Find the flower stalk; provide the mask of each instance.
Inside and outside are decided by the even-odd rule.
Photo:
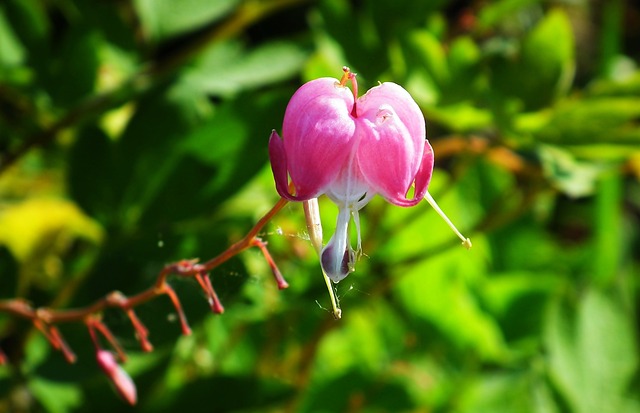
[[[466,248],[471,248],[471,241],[460,233],[442,211],[427,190],[430,182],[434,164],[433,150],[426,137],[426,123],[421,110],[407,91],[396,83],[386,82],[372,88],[359,98],[356,74],[344,66],[341,79],[321,78],[307,82],[296,91],[287,105],[282,126],[282,138],[274,129],[269,140],[269,152],[276,189],[284,199],[303,202],[311,242],[319,255],[322,272],[330,294],[335,316],[341,313],[330,283],[338,283],[354,271],[357,259],[362,256],[359,211],[378,193],[390,203],[403,207],[413,207],[425,198],[461,239]],[[338,208],[336,229],[325,246],[315,222],[319,222],[316,198],[325,194]],[[350,244],[351,220],[357,234],[357,244],[355,250]]]
[[[322,256],[323,240],[322,228],[317,197],[303,202],[303,207],[306,220],[307,230],[311,242],[319,258]],[[330,279],[322,267],[321,270],[329,295],[332,308],[332,313],[335,319],[340,319],[342,316],[342,311],[339,304],[339,301],[335,293],[334,287]]]
[[[153,346],[148,339],[149,332],[135,313],[135,308],[162,295],[167,295],[176,309],[183,334],[188,335],[191,331],[178,296],[167,282],[169,275],[176,275],[181,277],[194,278],[204,293],[213,312],[217,314],[223,313],[224,309],[212,285],[208,273],[215,268],[248,248],[259,247],[274,274],[279,290],[288,286],[267,249],[266,243],[257,237],[266,224],[285,206],[288,200],[280,199],[254,226],[243,238],[215,257],[203,263],[199,263],[198,259],[185,259],[165,266],[159,273],[154,283],[147,289],[139,293],[128,297],[118,291],[114,291],[86,307],[71,309],[34,308],[30,303],[20,298],[4,300],[0,300],[0,311],[21,318],[30,320],[35,329],[40,331],[53,348],[61,352],[68,363],[76,362],[76,356],[66,342],[57,325],[63,323],[81,323],[85,325],[95,348],[98,365],[109,378],[118,393],[130,404],[135,404],[137,400],[134,383],[124,370],[118,365],[113,352],[102,349],[98,334],[108,343],[121,363],[125,362],[127,357],[124,349],[101,318],[101,314],[107,309],[114,308],[123,311],[131,322],[143,351],[148,352],[153,350]],[[0,348],[0,365],[13,362],[4,351]]]

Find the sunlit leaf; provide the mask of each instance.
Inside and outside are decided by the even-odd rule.
[[[72,383],[62,383],[40,379],[34,379],[29,382],[29,388],[37,400],[51,413],[70,413],[80,406],[82,402],[82,395],[79,389]]]
[[[16,257],[20,260],[26,260],[39,249],[38,241],[59,232],[67,232],[70,236],[82,237],[93,242],[99,242],[103,235],[102,228],[69,201],[52,199],[33,199],[6,209],[0,215],[0,242],[8,246]]]
[[[134,3],[140,15],[144,27],[148,35],[155,40],[160,40],[195,29],[219,19],[229,13],[238,4],[240,0],[218,0],[204,3],[198,0],[181,0],[179,3],[171,0],[136,0]]]
[[[460,132],[466,132],[486,128],[492,126],[492,114],[487,110],[475,107],[471,103],[462,103],[446,106],[435,106],[429,109],[430,119],[445,125],[449,130]]]
[[[409,35],[407,39],[406,53],[408,54],[407,59],[411,65],[417,65],[426,69],[426,71],[434,80],[437,84],[441,85],[447,82],[449,76],[445,54],[441,44],[437,38],[427,30],[417,30]]]
[[[584,413],[596,411],[605,413],[610,412],[618,412],[628,397],[628,387],[638,363],[637,348],[632,328],[632,322],[621,306],[603,293],[596,290],[588,290],[574,311],[557,302],[550,310],[545,333],[545,338],[550,358],[551,375],[561,394],[576,413]]]
[[[539,0],[499,0],[489,4],[480,11],[478,18],[478,23],[481,29],[488,29],[492,26],[503,24],[508,25],[512,19],[528,7],[535,5],[541,1]]]
[[[22,45],[9,24],[2,8],[0,8],[0,68],[4,69],[0,72],[1,77],[7,67],[14,66],[22,62],[25,56],[25,50],[23,45]]]
[[[486,412],[499,413],[556,413],[560,411],[553,400],[552,394],[548,386],[542,378],[533,374],[527,374],[515,373],[484,374],[475,381],[463,399],[461,412],[468,413],[482,413]]]
[[[546,176],[561,190],[571,197],[579,197],[592,194],[595,188],[595,183],[599,175],[602,170],[601,166],[577,160],[569,153],[562,149],[548,145],[540,146],[539,151]]]
[[[543,141],[556,144],[577,145],[591,145],[602,143],[624,145],[640,143],[640,129],[636,125],[637,119],[640,115],[640,101],[636,98],[620,97],[622,98],[599,98],[565,102],[557,107],[553,112],[549,122],[536,134],[537,138]]]
[[[518,45],[513,45],[512,49],[496,50],[490,60],[490,77],[492,92],[518,100],[523,104],[525,110],[538,109],[554,102],[559,97],[565,94],[572,82],[575,64],[573,52],[574,48],[574,38],[567,15],[562,10],[554,10],[546,15]],[[546,53],[539,53],[542,49]]]
[[[275,42],[259,46],[252,50],[246,52],[236,43],[221,43],[216,45],[209,50],[197,61],[195,65],[184,74],[184,81],[207,93],[218,96],[234,95],[241,91],[280,81],[292,76],[300,70],[307,56],[306,52],[301,48],[293,43]]]

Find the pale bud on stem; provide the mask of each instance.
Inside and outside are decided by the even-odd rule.
[[[105,373],[117,391],[124,400],[131,405],[135,405],[137,400],[137,393],[135,384],[131,378],[121,366],[116,361],[113,353],[102,349],[98,349],[96,355],[97,362],[102,371]]]
[[[308,233],[312,244],[319,255],[323,246],[323,235],[318,202],[317,198],[313,198],[303,202],[303,206],[305,215]]]
[[[306,219],[307,229],[311,242],[320,258],[323,246],[323,239],[322,228],[317,198],[313,198],[302,202]],[[333,315],[335,319],[340,319],[342,313],[330,279],[324,271],[322,270],[324,280],[328,290],[332,307]]]

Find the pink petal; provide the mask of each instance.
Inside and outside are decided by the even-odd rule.
[[[335,78],[321,78],[309,82],[300,87],[291,99],[286,109],[282,131],[288,171],[299,198],[306,199],[318,196],[335,180],[352,149],[355,130],[355,122],[350,113],[354,103],[353,95],[349,89],[340,85]]]
[[[415,188],[413,201],[409,202],[413,204],[408,206],[413,206],[422,200],[426,194],[433,170],[434,164],[434,152],[429,142],[425,140],[424,145],[423,157],[422,159],[421,166],[415,178]]]
[[[393,83],[385,83],[370,90],[357,103],[359,127],[363,133],[358,150],[358,159],[361,170],[368,183],[390,202],[400,206],[411,206],[417,204],[421,198],[407,199],[406,195],[414,181],[422,165],[426,133],[424,117],[416,103],[403,88]]]

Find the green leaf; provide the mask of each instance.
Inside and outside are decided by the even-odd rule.
[[[406,387],[386,375],[382,377],[372,376],[356,369],[353,369],[334,378],[315,385],[310,388],[303,406],[299,411],[303,411],[323,413],[349,411],[355,400],[361,400],[358,405],[366,407],[362,411],[383,412],[399,412],[410,411],[413,405]]]
[[[535,76],[523,76],[522,81],[527,82],[529,78],[537,81],[529,87],[540,87],[547,86],[550,93],[548,97],[543,95],[538,98],[538,102],[542,103],[566,92],[571,84],[574,70],[574,39],[570,21],[566,14],[560,9],[555,9],[548,13],[544,19],[539,23],[531,34],[525,39],[522,50],[523,62],[528,69],[529,73],[535,73]]]
[[[350,309],[349,316],[344,319],[345,325],[341,328],[335,330],[324,338],[319,349],[317,362],[318,366],[317,376],[321,377],[326,374],[333,375],[342,373],[354,369],[365,372],[374,372],[383,367],[389,362],[392,355],[403,350],[403,344],[397,341],[397,337],[403,334],[402,324],[395,313],[381,301],[371,301],[360,307]]]
[[[525,110],[536,110],[548,105],[567,92],[573,78],[575,64],[574,59],[574,41],[573,34],[569,20],[565,13],[560,10],[553,10],[545,16],[522,41],[521,45],[511,48],[505,48],[490,56],[490,74],[491,90],[502,99],[509,97],[523,102]]]
[[[188,385],[181,386],[177,391],[159,393],[149,403],[147,412],[170,413],[179,411],[198,412],[214,411],[219,412],[259,411],[274,410],[292,396],[292,386],[271,376],[263,377],[256,375],[241,376],[217,375],[212,377],[200,378],[196,380],[191,379]],[[203,403],[203,395],[206,395],[210,402]]]
[[[87,96],[92,94],[95,88],[100,62],[99,54],[103,43],[101,35],[96,31],[87,27],[78,26],[68,33],[61,47],[52,61],[46,75],[47,88],[55,100],[61,105],[72,105]]]
[[[82,209],[103,223],[108,222],[116,205],[117,193],[112,182],[112,174],[116,167],[114,156],[114,145],[102,130],[95,127],[90,126],[81,130],[70,152],[67,179],[70,194]]]
[[[53,413],[69,413],[75,411],[82,403],[82,394],[77,386],[73,383],[62,383],[36,378],[29,381],[29,389],[38,401],[45,407],[46,411]]]
[[[442,124],[450,130],[463,133],[487,128],[492,126],[493,117],[490,111],[476,107],[470,102],[462,102],[445,106],[433,106],[428,109],[428,119]]]
[[[499,0],[486,4],[486,6],[481,8],[478,18],[478,26],[482,29],[488,29],[492,27],[508,21],[514,18],[514,15],[530,6],[535,5],[541,1],[539,0]]]
[[[596,79],[588,86],[589,97],[611,97],[615,96],[622,97],[637,97],[640,93],[640,70],[637,70],[625,76],[617,77],[613,79]]]
[[[413,31],[406,37],[404,50],[406,55],[407,66],[414,67],[425,68],[429,76],[439,85],[445,84],[449,80],[449,75],[446,57],[444,50],[441,43],[433,34],[426,30],[422,29]]]
[[[506,341],[513,343],[532,342],[539,345],[539,338],[543,325],[543,314],[548,301],[563,284],[556,273],[549,273],[517,271],[512,271],[496,274],[492,274],[483,285],[482,302],[499,322]],[[536,255],[537,251],[531,251],[537,247],[534,242],[529,248],[529,255]]]
[[[214,1],[184,0],[177,1],[171,0],[136,0],[134,3],[146,32],[152,39],[157,41],[200,28],[205,25],[214,22],[226,15],[239,4],[241,0],[218,0]]]
[[[403,277],[396,282],[394,292],[410,313],[433,324],[453,343],[462,351],[470,350],[480,355],[483,359],[494,360],[500,358],[504,349],[500,330],[492,317],[481,309],[478,301],[470,289],[469,285],[455,273],[465,251],[443,254],[424,262],[403,270]]]
[[[532,374],[504,372],[506,373],[487,373],[476,377],[462,399],[460,412],[465,413],[556,413],[560,411],[553,400],[550,389],[543,379]]]
[[[623,270],[621,263],[623,256],[627,249],[625,237],[624,224],[624,178],[617,170],[613,169],[601,175],[597,188],[598,188],[595,199],[594,228],[594,250],[592,271],[593,279],[600,287],[605,288],[611,286],[616,280]]]
[[[603,143],[620,145],[640,143],[640,129],[637,125],[637,120],[640,116],[640,100],[636,98],[622,97],[618,98],[596,98],[568,101],[561,104],[555,109],[548,123],[535,134],[536,139],[544,142],[567,145],[591,145]]]
[[[95,128],[89,128],[81,134],[74,147],[69,177],[73,194],[83,205],[99,215],[101,219],[125,228],[139,223],[141,216],[153,222],[177,214],[179,210],[174,210],[177,200],[171,205],[160,206],[154,202],[163,191],[175,191],[177,187],[167,187],[169,178],[176,172],[193,173],[199,164],[186,164],[182,170],[178,169],[183,155],[176,149],[180,142],[178,138],[189,132],[194,126],[201,122],[199,108],[205,101],[203,95],[176,86],[153,91],[139,101],[135,112],[124,131],[115,142],[109,141],[105,134]],[[198,180],[192,178],[172,184],[187,190],[186,184],[193,185],[206,182],[206,177],[198,172],[192,176],[202,177]],[[92,183],[88,177],[95,177],[98,188],[91,190]],[[155,209],[155,213],[150,213],[151,208]]]
[[[459,36],[451,43],[447,57],[450,75],[447,85],[443,88],[441,105],[472,99],[481,92],[485,81],[481,64],[481,51],[474,41],[469,36]]]
[[[550,374],[560,392],[575,413],[601,412],[606,413],[619,412],[628,397],[627,390],[638,364],[637,346],[632,327],[632,321],[619,304],[603,293],[593,289],[585,293],[575,310],[568,309],[558,302],[549,311],[544,335],[549,355]]]
[[[227,96],[234,95],[244,90],[253,89],[283,80],[293,76],[300,71],[307,57],[306,51],[292,42],[279,41],[261,45],[245,53],[239,44],[234,42],[219,43],[210,48],[195,62],[194,66],[184,73],[183,81],[207,93],[218,96]]]
[[[12,0],[3,3],[7,21],[11,24],[13,30],[29,52],[31,54],[39,52],[45,38],[49,30],[45,7],[37,0]]]
[[[451,70],[455,72],[468,69],[468,68],[473,66],[480,61],[481,54],[480,50],[472,38],[468,36],[459,36],[454,39],[451,44],[449,49],[448,56],[449,66]]]
[[[575,159],[570,153],[563,149],[549,145],[541,145],[538,151],[540,155],[545,176],[553,182],[556,187],[568,195],[575,198],[592,194],[595,188],[595,184],[602,170],[601,166],[586,162],[582,162]]]
[[[17,36],[13,31],[5,14],[4,10],[0,7],[0,78],[4,77],[3,73],[6,68],[18,65],[24,60],[26,51]]]

